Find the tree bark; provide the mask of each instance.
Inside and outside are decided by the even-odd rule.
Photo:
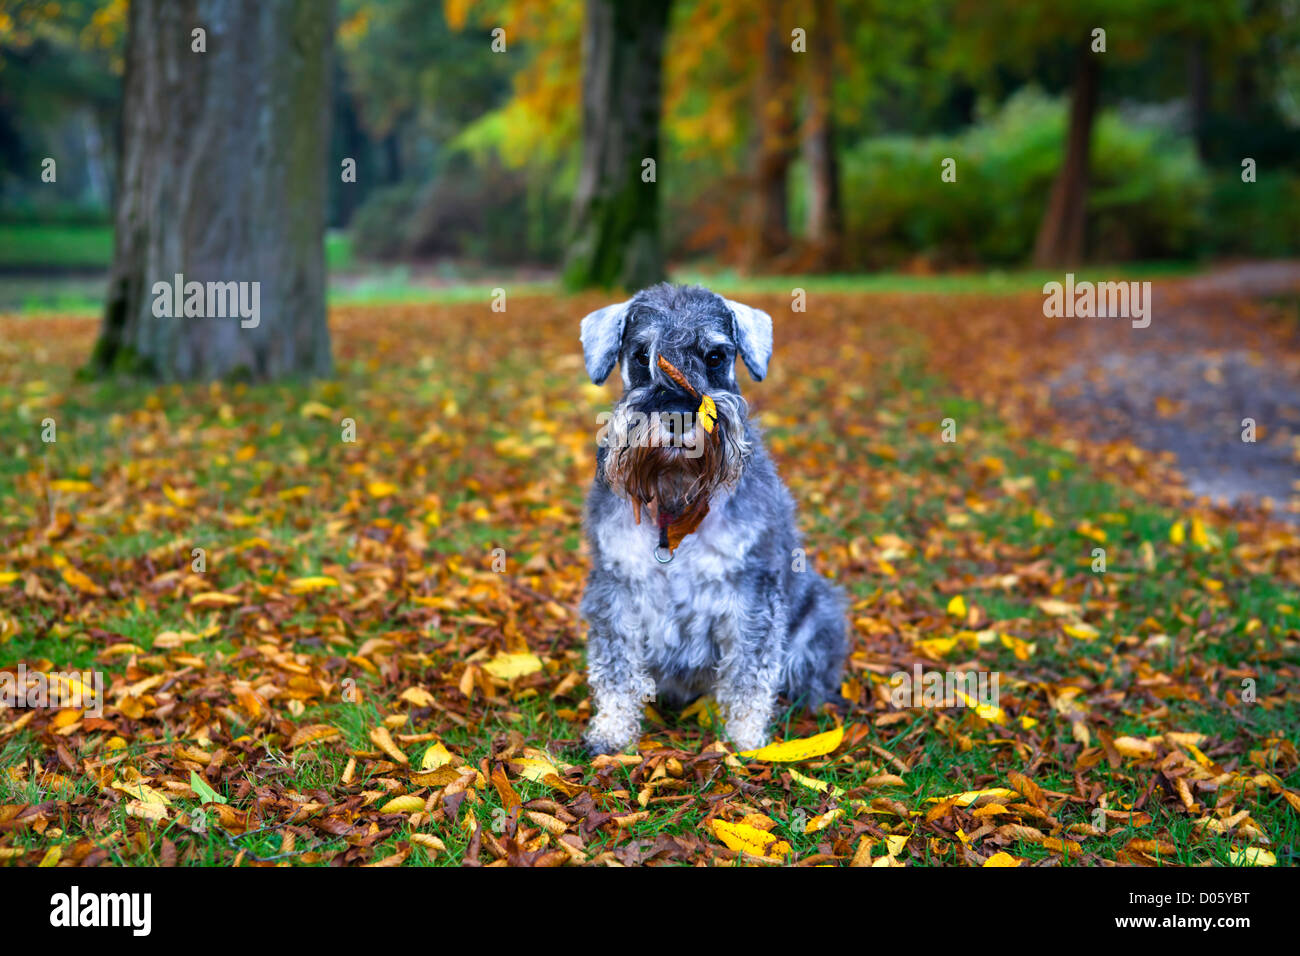
[[[811,58],[803,147],[808,176],[807,238],[817,267],[830,270],[840,264],[843,221],[836,144],[836,130],[833,112],[834,52],[834,0],[814,0],[814,23],[809,54]]]
[[[757,90],[757,148],[748,264],[751,269],[760,268],[789,248],[788,209],[788,187],[789,171],[796,154],[797,134],[793,105],[793,57],[788,0],[771,0],[762,4],[762,52]]]
[[[1074,265],[1082,261],[1086,247],[1086,223],[1091,140],[1099,93],[1099,56],[1091,52],[1091,43],[1086,40],[1080,51],[1071,101],[1064,161],[1053,186],[1048,205],[1035,242],[1034,263],[1039,266]]]
[[[582,94],[582,158],[563,277],[569,288],[621,286],[633,290],[661,281],[665,276],[660,237],[657,182],[646,180],[644,160],[655,160],[655,179],[659,173],[662,61],[671,0],[645,0],[635,4],[611,0],[587,0],[585,11]]]
[[[325,309],[324,233],[329,142],[331,48],[334,28],[334,0],[132,0],[129,12],[116,209],[114,261],[104,319],[91,367],[102,372],[121,371],[169,380],[241,377],[260,379],[329,374],[332,364]],[[161,288],[176,285],[244,284],[246,306],[258,305],[256,318],[229,314],[227,294],[201,296],[201,315],[175,315]],[[206,53],[192,49],[192,30],[206,30]]]

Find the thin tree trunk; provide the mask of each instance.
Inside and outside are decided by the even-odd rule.
[[[1099,59],[1091,50],[1089,42],[1085,42],[1080,51],[1071,102],[1064,161],[1053,186],[1048,206],[1035,242],[1034,263],[1040,266],[1074,265],[1082,261],[1086,247],[1086,223],[1091,139],[1099,92]]]
[[[324,250],[333,0],[134,0],[129,10],[117,197],[114,262],[104,320],[91,366],[101,371],[125,371],[171,380],[247,377],[255,379],[328,374],[332,366],[324,300]],[[175,314],[176,297],[162,290],[180,283],[186,300],[193,283],[202,283],[195,305],[201,314]],[[206,52],[193,51],[192,30],[206,29]],[[235,284],[242,288],[246,310],[233,313]]]
[[[789,248],[788,207],[788,187],[789,171],[796,154],[797,134],[793,104],[793,57],[788,0],[771,0],[762,4],[762,53],[756,103],[758,136],[748,264],[751,269],[759,269]]]
[[[633,290],[663,280],[665,273],[660,238],[657,178],[659,173],[662,60],[671,0],[647,0],[634,4],[611,0],[587,0],[585,12],[582,95],[582,158],[563,276],[569,288],[621,286]],[[653,178],[646,160],[654,160]]]
[[[1209,162],[1209,144],[1207,136],[1207,123],[1210,106],[1210,78],[1207,61],[1208,40],[1203,36],[1192,36],[1188,46],[1188,77],[1189,99],[1192,130],[1200,159]]]
[[[841,261],[842,217],[835,125],[833,111],[834,53],[834,0],[814,0],[814,21],[809,54],[811,58],[803,146],[809,189],[806,230],[817,267],[824,269],[834,268]]]

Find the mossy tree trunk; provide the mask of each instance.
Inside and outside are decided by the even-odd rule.
[[[332,362],[325,310],[324,236],[329,149],[330,84],[334,17],[334,0],[130,0],[113,267],[104,319],[91,370],[141,374],[169,381],[247,376],[254,380],[329,374]],[[217,284],[217,296],[203,295],[203,315],[172,315],[156,284],[174,285],[179,274],[185,283]],[[244,284],[248,312],[256,302],[257,317],[215,314],[227,310],[231,283]],[[205,52],[196,51],[195,29],[204,30]]]
[[[586,0],[582,92],[582,161],[565,260],[564,281],[570,288],[619,286],[634,290],[662,280],[665,274],[660,238],[657,182],[650,180],[645,160],[654,160],[654,179],[659,174],[662,58],[671,0],[644,0],[635,4],[610,0]]]

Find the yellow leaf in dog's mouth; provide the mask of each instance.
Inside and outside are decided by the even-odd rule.
[[[705,394],[702,399],[697,413],[701,425],[707,433],[712,434],[717,418],[717,411],[715,403],[709,395]]]

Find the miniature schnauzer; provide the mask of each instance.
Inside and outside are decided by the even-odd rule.
[[[805,567],[792,501],[764,447],[735,379],[737,356],[757,382],[764,378],[772,350],[771,316],[698,287],[662,283],[584,317],[580,327],[586,367],[593,383],[602,384],[618,361],[624,388],[599,441],[596,475],[587,500],[587,531],[594,562],[580,607],[589,626],[588,669],[595,710],[583,740],[591,753],[619,752],[639,738],[643,705],[657,697],[675,707],[712,692],[734,745],[741,751],[765,745],[779,694],[814,709],[827,701],[843,706],[838,687],[848,650],[843,596],[828,580]]]

